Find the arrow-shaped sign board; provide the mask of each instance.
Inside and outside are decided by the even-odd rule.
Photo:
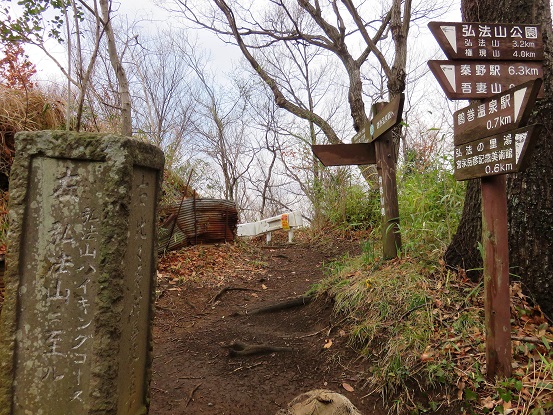
[[[541,78],[528,82],[487,99],[472,104],[455,112],[454,117],[454,144],[459,145],[495,134],[505,132],[526,125],[542,83]]]
[[[449,59],[482,60],[505,60],[528,61],[539,61],[544,59],[544,50],[541,25],[492,23],[448,22],[430,22],[428,26],[444,52]]]
[[[328,166],[359,165],[376,164],[376,157],[374,144],[370,143],[358,143],[356,144],[343,144],[321,145],[312,145],[312,150],[316,157],[320,160],[323,165]]]
[[[529,156],[541,129],[542,125],[532,125],[504,133],[498,134],[460,145],[455,146],[454,176],[457,181],[511,173],[515,173],[524,170],[529,161]]]
[[[454,61],[432,60],[427,63],[449,99],[482,99],[487,98],[528,81],[538,78],[543,78],[543,64],[539,62],[502,62],[480,61]],[[543,98],[543,91],[539,92],[538,98]]]
[[[395,97],[378,112],[373,117],[370,123],[369,130],[366,134],[366,138],[368,142],[371,142],[387,132],[401,121],[403,111],[404,99],[404,94],[402,93]]]

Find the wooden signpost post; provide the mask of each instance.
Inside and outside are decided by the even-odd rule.
[[[391,129],[401,121],[401,116],[403,111],[404,95],[401,94],[388,103],[378,103],[373,106],[373,117],[369,125],[369,130],[365,129],[366,143],[327,145],[313,145],[312,149],[316,157],[326,166],[361,165],[376,164],[379,177],[379,184],[382,220],[383,242],[383,258],[388,259],[397,258],[397,252],[401,247],[401,237],[399,229],[399,214],[396,179],[396,157],[391,134]]]
[[[530,153],[541,126],[522,127],[526,125],[535,101],[540,95],[543,72],[542,62],[544,55],[540,25],[430,22],[429,27],[445,53],[453,61],[429,61],[429,65],[449,99],[481,99],[476,102],[454,113],[455,176],[456,180],[481,179],[482,209],[482,242],[484,250],[484,275],[487,376],[492,380],[495,376],[510,377],[512,355],[511,342],[507,203],[505,174],[522,171],[528,163]],[[474,62],[466,59],[481,59]]]

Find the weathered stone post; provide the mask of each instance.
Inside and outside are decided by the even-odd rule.
[[[6,279],[6,298],[0,319],[0,414],[51,415],[111,414],[124,415],[147,414],[149,405],[149,382],[151,377],[153,300],[155,293],[156,247],[157,239],[156,212],[164,161],[163,153],[156,147],[136,140],[112,135],[49,131],[17,134],[16,156],[10,179],[10,224]]]

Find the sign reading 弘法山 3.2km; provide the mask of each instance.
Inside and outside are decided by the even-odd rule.
[[[543,39],[540,25],[524,24],[452,22],[430,22],[428,26],[444,52],[449,59],[458,60],[462,59],[475,60],[481,59],[492,60],[540,61],[544,59]]]
[[[541,78],[525,83],[489,98],[472,104],[455,112],[454,117],[454,144],[459,145],[495,134],[505,132],[522,126],[526,124],[533,108],[542,83]]]

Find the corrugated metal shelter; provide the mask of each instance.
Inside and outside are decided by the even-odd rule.
[[[237,209],[234,202],[221,199],[193,199],[185,199],[181,204],[176,204],[165,210],[170,214],[167,220],[160,226],[159,235],[159,252],[176,249],[190,245],[234,241],[238,219]]]

